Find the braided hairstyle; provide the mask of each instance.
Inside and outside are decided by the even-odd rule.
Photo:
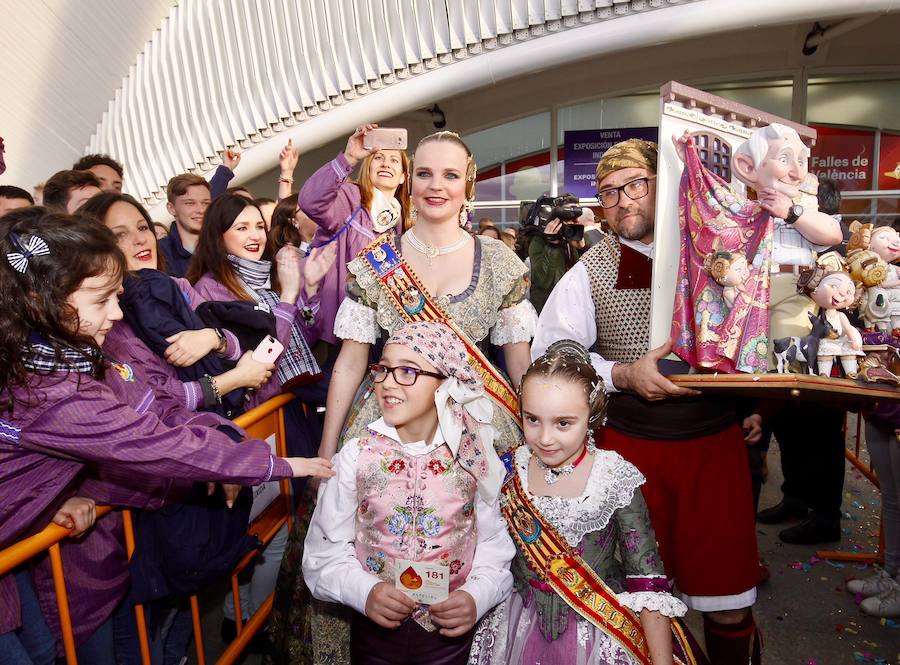
[[[588,425],[592,428],[605,424],[608,398],[603,379],[599,377],[590,360],[590,356],[586,348],[577,342],[566,339],[551,344],[543,355],[536,359],[524,374],[519,388],[520,414],[522,390],[527,380],[532,377],[558,378],[582,385],[589,407]]]

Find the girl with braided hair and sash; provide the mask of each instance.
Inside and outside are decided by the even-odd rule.
[[[516,449],[501,495],[501,507],[518,550],[512,564],[515,592],[478,630],[470,663],[532,665],[563,662],[580,665],[666,664],[679,663],[698,662],[680,627],[673,634],[670,618],[684,615],[688,608],[671,594],[640,486],[645,482],[643,475],[617,452],[596,449],[591,431],[605,420],[607,397],[604,384],[592,366],[587,350],[575,341],[565,340],[554,343],[533,363],[523,378],[520,392],[525,444]],[[615,613],[624,618],[620,624],[614,620]]]
[[[388,339],[379,362],[368,367],[383,416],[368,425],[361,436],[347,439],[335,459],[337,473],[333,480],[323,483],[306,538],[303,565],[305,580],[315,598],[352,607],[350,653],[353,664],[444,664],[467,663],[475,622],[510,593],[513,580],[508,568],[514,549],[499,510],[498,496],[505,468],[492,447],[496,431],[491,424],[494,406],[485,393],[482,379],[469,363],[467,351],[456,334],[444,323],[419,322],[402,327]],[[415,602],[398,588],[405,578],[410,589],[421,588],[423,580],[410,563],[431,565],[431,575],[446,576],[445,599],[429,604]]]

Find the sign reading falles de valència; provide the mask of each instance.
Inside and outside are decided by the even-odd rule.
[[[564,131],[565,158],[564,163],[564,192],[574,194],[581,198],[592,198],[596,196],[595,174],[597,165],[603,153],[614,144],[632,138],[638,138],[653,141],[658,141],[658,127],[641,127],[635,128],[581,130]]]

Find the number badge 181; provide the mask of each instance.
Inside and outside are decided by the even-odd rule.
[[[449,594],[449,584],[450,570],[448,566],[432,565],[406,560],[398,559],[395,563],[395,587],[417,602],[429,605],[446,600]]]

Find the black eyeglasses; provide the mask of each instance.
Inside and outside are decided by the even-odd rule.
[[[620,196],[620,191],[625,193],[628,198],[632,200],[637,200],[646,196],[649,190],[649,180],[656,178],[656,175],[651,175],[633,180],[619,187],[615,187],[599,191],[597,195],[597,199],[601,207],[606,209],[614,207],[618,204]]]
[[[393,373],[393,377],[397,384],[404,386],[413,386],[420,375],[428,376],[445,380],[446,376],[436,372],[432,372],[412,367],[404,366],[391,367],[379,364],[371,364],[368,368],[375,383],[381,383],[385,381],[389,373]]]

